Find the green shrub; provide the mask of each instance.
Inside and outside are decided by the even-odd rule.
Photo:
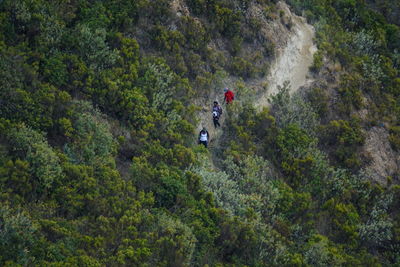
[[[206,13],[207,8],[208,4],[206,1],[202,0],[188,0],[187,3],[188,6],[193,14],[197,15],[201,15],[205,13]]]
[[[399,151],[400,149],[400,126],[391,126],[389,130],[389,141],[392,147],[393,148],[397,151]]]
[[[315,144],[316,140],[308,135],[307,133],[296,124],[289,124],[284,128],[280,131],[276,141],[279,148],[284,158],[296,157],[298,155],[302,155],[307,149]]]
[[[123,1],[115,2],[110,1],[102,2],[109,14],[110,12],[114,16],[110,16],[111,24],[119,27],[120,31],[125,31],[136,24],[138,22],[140,11],[145,8],[146,2],[141,0],[133,2],[128,0],[121,0]]]
[[[360,222],[360,217],[356,210],[352,204],[348,204],[342,203],[334,199],[329,199],[323,206],[323,208],[326,212],[329,219],[329,224],[331,228],[330,235],[336,242],[347,244],[348,246],[352,247],[356,246],[359,238],[358,226]]]
[[[229,38],[232,38],[240,33],[241,17],[239,13],[229,8],[223,7],[217,4],[216,6],[215,4],[215,9],[216,23],[218,31],[223,35]]]
[[[307,98],[309,101],[312,107],[318,115],[322,118],[326,117],[328,113],[329,109],[329,97],[327,92],[320,88],[314,87],[307,94]]]
[[[58,54],[45,60],[43,68],[44,76],[50,83],[57,87],[60,87],[65,86],[68,80],[68,76],[67,67],[65,63],[63,61],[63,56],[59,54]]]
[[[200,166],[199,168],[195,168],[191,170],[198,175],[202,177],[202,183],[206,190],[213,193],[213,196],[218,207],[222,207],[226,210],[232,214],[238,214],[242,213],[245,208],[244,205],[243,200],[245,196],[240,192],[239,185],[234,180],[230,179],[229,175],[224,172],[213,171],[209,166]]]
[[[269,101],[272,106],[272,113],[275,117],[278,126],[283,128],[291,124],[296,124],[302,129],[309,131],[313,135],[316,130],[318,123],[318,116],[315,112],[310,104],[304,100],[302,96],[299,94],[290,95],[290,87],[289,82],[285,82],[282,87],[278,85],[278,93],[270,97]]]
[[[157,240],[155,243],[156,248],[153,253],[153,261],[158,262],[164,262],[176,266],[190,266],[192,262],[192,258],[195,247],[197,241],[190,228],[179,220],[165,214],[159,214],[157,220],[157,230],[156,228]]]
[[[10,160],[1,164],[0,171],[0,181],[2,185],[0,187],[3,192],[12,192],[16,194],[16,196],[11,196],[9,197],[15,200],[13,202],[17,203],[20,201],[19,197],[26,198],[32,193],[34,184],[32,182],[30,170],[29,162],[22,160],[18,159],[14,161]]]
[[[230,42],[230,48],[231,52],[233,55],[237,55],[241,50],[242,48],[243,38],[239,36],[234,36]]]
[[[353,107],[360,110],[363,106],[362,86],[362,77],[358,73],[354,73],[351,75],[345,75],[342,81],[341,86],[338,91],[341,98],[341,102],[339,107],[341,111],[349,115]]]
[[[113,161],[112,158],[116,150],[116,142],[110,132],[110,125],[104,120],[99,112],[90,108],[91,110],[82,111],[73,123],[74,133],[70,142],[64,145],[64,150],[71,161],[77,164],[85,164],[89,165],[108,164]],[[81,105],[78,102],[77,105]]]
[[[310,67],[312,71],[317,72],[321,69],[324,63],[323,60],[323,52],[320,51],[322,50],[319,50],[314,54],[313,59],[313,63],[311,67]]]
[[[89,25],[85,24],[81,24],[76,26],[76,33],[75,40],[77,49],[80,56],[84,59],[88,66],[96,70],[101,70],[113,66],[119,58],[118,50],[112,50],[109,46],[106,41],[106,30],[103,28],[93,28]]]
[[[162,25],[166,25],[173,17],[174,19],[174,15],[170,7],[170,3],[172,3],[168,0],[156,0],[158,1],[154,1],[148,2],[147,1],[139,2],[143,7],[144,8],[140,11],[144,11],[146,15],[146,17],[151,18],[151,22],[152,20],[155,24]],[[131,2],[128,3],[131,4]]]
[[[185,185],[178,174],[173,172],[164,174],[164,176],[159,178],[159,184],[155,194],[156,205],[167,208],[167,209],[171,209],[184,203],[187,195],[187,191]],[[166,172],[165,168],[163,171]]]
[[[234,57],[231,66],[232,72],[233,74],[241,77],[247,79],[255,76],[257,70],[253,64],[244,58],[240,57]]]
[[[38,238],[37,236],[38,228],[32,221],[30,217],[23,211],[18,212],[12,209],[5,203],[1,203],[0,208],[0,249],[1,253],[0,260],[0,264],[4,266],[9,264],[9,266],[28,265],[34,264],[35,258],[32,252],[37,244]]]
[[[185,46],[196,51],[202,52],[206,50],[207,45],[210,40],[210,36],[202,22],[193,18],[189,16],[183,16],[180,20],[180,25],[182,32],[186,39]]]
[[[49,191],[54,182],[61,180],[63,176],[62,170],[60,164],[60,160],[57,155],[49,145],[42,134],[22,124],[15,128],[10,129],[7,136],[12,147],[13,152],[16,157],[26,160],[29,164],[29,168],[31,176],[31,181],[30,182],[35,193],[40,195]]]
[[[305,253],[306,262],[312,266],[324,267],[333,266],[339,266],[344,265],[346,261],[343,256],[343,252],[332,244],[327,237],[320,235],[315,234],[307,244],[307,250]]]
[[[361,163],[359,157],[357,153],[358,148],[364,143],[365,137],[362,131],[358,119],[353,119],[350,121],[339,120],[337,121],[332,121],[326,126],[322,127],[321,137],[323,142],[329,146],[334,150],[334,155],[336,159],[342,165],[351,169],[358,169]]]
[[[106,13],[107,11],[105,6],[103,2],[97,2],[92,5],[88,6],[89,5],[82,5],[79,11],[79,20],[83,22],[89,27],[92,29],[96,29],[101,28],[105,29],[109,26],[110,22],[110,18],[108,17]]]
[[[363,30],[353,35],[353,41],[352,39],[354,52],[359,56],[365,56],[367,55],[372,56],[374,55],[377,48],[378,48],[378,44],[374,37],[372,36],[372,32],[367,32]]]
[[[359,231],[360,237],[368,246],[373,247],[386,247],[386,244],[392,240],[393,236],[393,223],[387,212],[389,207],[393,202],[393,195],[386,195],[377,201],[374,206],[367,222],[359,226]]]

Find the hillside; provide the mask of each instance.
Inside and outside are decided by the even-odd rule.
[[[19,0],[2,0],[0,6],[0,266],[396,266],[400,264],[400,28],[398,18],[400,6],[396,1],[254,0]],[[223,87],[231,87],[237,96],[231,105],[223,105],[222,128],[213,130],[210,108],[214,100],[223,101]],[[198,130],[206,126],[212,135],[209,150],[197,144]]]

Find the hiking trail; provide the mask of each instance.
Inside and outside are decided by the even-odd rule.
[[[309,69],[313,62],[313,56],[317,49],[317,48],[313,41],[315,33],[313,26],[307,24],[305,18],[292,14],[287,5],[281,2],[280,1],[280,6],[291,19],[293,25],[291,31],[291,35],[285,47],[278,48],[277,55],[266,79],[267,85],[267,89],[260,94],[255,103],[255,106],[261,108],[269,105],[268,101],[268,97],[277,93],[278,91],[278,86],[282,86],[285,81],[290,81],[291,91],[292,94],[294,92],[313,81],[307,77]]]
[[[313,62],[313,56],[317,49],[313,41],[315,33],[313,26],[309,25],[304,18],[296,15],[292,13],[286,3],[280,1],[277,5],[285,14],[292,24],[286,43],[275,50],[277,50],[274,62],[271,65],[268,75],[251,85],[260,88],[262,83],[268,85],[261,90],[257,90],[257,95],[254,104],[258,110],[269,105],[268,98],[272,95],[278,93],[278,86],[282,86],[285,81],[290,81],[291,93],[312,82],[312,79],[307,77],[309,69]],[[210,141],[209,148],[211,151],[213,159],[218,158],[218,155],[223,152],[219,144],[223,131],[225,116],[229,116],[226,111],[226,105],[221,105],[223,109],[223,114],[220,119],[221,127],[214,129],[211,113],[212,107],[212,103],[215,99],[221,104],[224,97],[223,92],[223,86],[217,88],[218,92],[212,92],[204,104],[203,102],[197,134],[205,126],[210,133]],[[228,87],[233,84],[232,79],[225,82]],[[232,86],[235,95],[237,93]]]

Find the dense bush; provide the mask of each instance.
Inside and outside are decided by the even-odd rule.
[[[278,126],[282,128],[286,127],[290,124],[295,124],[299,125],[299,127],[312,133],[315,131],[318,124],[318,115],[314,111],[310,104],[303,100],[303,99],[298,93],[292,96],[289,94],[290,90],[290,85],[287,81],[282,87],[278,86],[278,93],[270,97],[269,101],[272,106],[272,112],[276,120]]]
[[[4,265],[12,263],[20,265],[28,265],[33,263],[35,259],[32,252],[39,241],[37,236],[38,228],[25,212],[13,210],[10,206],[3,202],[0,208],[0,249],[1,253],[0,260],[1,264]]]
[[[314,76],[329,73],[333,86],[321,83],[307,94],[289,95],[289,85],[285,84],[271,100],[271,106],[260,111],[252,105],[258,95],[246,85],[247,79],[261,77],[267,71],[263,61],[274,54],[274,43],[262,35],[263,23],[253,16],[256,10],[269,24],[285,21],[276,1],[198,0],[179,1],[161,0],[76,1],[2,0],[0,7],[0,266],[269,266],[361,266],[398,265],[400,240],[399,190],[395,173],[386,186],[374,185],[361,154],[366,127],[381,122],[389,129],[389,140],[395,150],[399,150],[400,87],[399,24],[394,18],[399,10],[395,3],[354,0],[328,1],[288,1],[296,11],[304,13],[309,21],[315,23],[318,52],[314,58]],[[218,145],[208,150],[194,143],[194,130],[197,124],[198,98],[209,98],[214,89],[223,88],[226,82],[233,83],[237,99],[224,109],[224,124]],[[244,78],[235,83],[231,75]],[[249,51],[254,47],[260,47],[261,51]],[[357,118],[365,113],[369,118]]]
[[[30,178],[28,182],[32,191],[28,193],[35,195],[42,195],[49,191],[55,181],[62,179],[63,175],[59,157],[48,144],[44,136],[40,133],[23,125],[21,125],[9,130],[7,137],[12,148],[11,151],[15,158],[19,159],[26,160],[29,165],[29,172]]]
[[[71,140],[64,145],[64,150],[70,161],[76,164],[95,165],[105,165],[109,163],[113,157],[116,151],[116,143],[110,131],[110,127],[98,111],[94,110],[93,111],[89,105],[88,110],[84,110],[84,108],[78,108],[80,115],[72,124],[72,133],[70,137]],[[87,103],[78,103],[78,105],[87,105]]]
[[[357,153],[357,148],[364,143],[365,138],[357,119],[353,119],[350,121],[345,121],[341,120],[337,121],[332,121],[326,126],[322,127],[322,139],[326,145],[330,146],[334,151],[334,155],[341,165],[351,169],[357,168],[361,165],[360,158]]]
[[[400,150],[400,127],[398,126],[394,126],[390,128],[390,133],[389,140],[393,148],[398,151]]]

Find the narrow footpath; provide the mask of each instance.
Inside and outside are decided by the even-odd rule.
[[[293,23],[292,34],[286,46],[282,48],[278,48],[276,59],[271,68],[266,80],[268,85],[266,90],[258,97],[255,106],[261,108],[268,105],[268,99],[270,95],[275,95],[278,91],[278,86],[282,86],[285,81],[290,81],[291,93],[313,81],[306,77],[313,62],[313,56],[317,49],[317,48],[313,41],[315,34],[314,27],[306,23],[306,19],[291,13],[287,5],[281,3],[282,8],[286,9],[284,13],[289,14]]]
[[[307,24],[305,19],[292,13],[284,2],[279,2],[279,6],[292,21],[291,35],[286,45],[277,49],[275,62],[271,66],[269,73],[262,82],[267,84],[266,89],[260,92],[254,105],[259,109],[269,105],[268,99],[271,95],[276,94],[278,90],[278,86],[282,86],[285,81],[290,81],[291,93],[313,81],[307,75],[313,62],[313,56],[317,49],[313,41],[315,33],[313,26]],[[212,106],[212,100],[207,106],[203,106],[200,117],[201,119],[198,128],[199,132],[204,126],[208,130],[211,138],[209,146],[213,158],[219,158],[219,154],[222,153],[219,144],[220,139],[222,135],[222,129],[226,113],[226,106],[222,105],[224,112],[220,121],[222,127],[214,129],[211,112]],[[219,99],[214,99],[221,103],[223,99],[223,88],[220,88],[220,92]]]

